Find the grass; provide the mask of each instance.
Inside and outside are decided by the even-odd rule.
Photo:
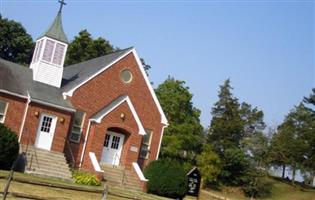
[[[15,173],[14,178],[10,185],[9,192],[13,193],[33,195],[34,196],[42,197],[45,199],[65,199],[63,200],[72,199],[79,199],[77,200],[86,199],[101,199],[103,188],[103,186],[87,186],[69,182],[61,181],[57,179],[45,178],[35,176],[27,174],[19,173]],[[118,188],[111,187],[109,190],[108,200],[127,199],[135,199],[152,200],[157,199],[162,200],[167,198],[158,197],[154,195],[148,194],[142,192],[128,191]],[[8,176],[9,172],[0,170],[0,187],[0,191],[2,192],[6,183],[6,179],[3,177]],[[63,187],[67,187],[75,189],[75,190],[56,187],[38,185],[27,183],[22,183],[19,181],[24,181],[26,180],[29,182],[39,183],[43,183],[47,185],[51,184],[51,185]],[[11,196],[9,199],[16,199]],[[84,191],[77,191],[79,190],[86,190]],[[85,191],[87,190],[92,191],[92,192]]]
[[[299,185],[292,186],[290,182],[288,182],[275,178],[268,178],[273,187],[272,188],[272,193],[270,197],[264,198],[257,198],[257,200],[315,200],[315,189],[310,187],[306,188]],[[220,189],[222,190],[220,191],[212,190],[208,189],[201,192],[201,198],[199,199],[210,200],[214,199],[216,200],[217,199],[212,196],[219,196],[224,198],[225,197],[230,200],[249,200],[250,198],[244,196],[244,194],[241,189],[240,187],[225,187]]]

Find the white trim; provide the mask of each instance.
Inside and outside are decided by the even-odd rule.
[[[63,110],[65,111],[74,112],[77,110],[69,108],[68,108],[61,106],[46,102],[36,99],[31,98],[31,101],[37,103],[48,106]]]
[[[47,102],[46,102],[32,98],[30,96],[30,101],[33,102],[48,106],[52,107],[66,111],[74,112],[77,110],[69,108],[68,108],[61,106],[57,105]],[[25,99],[27,99],[28,101],[29,97],[27,96],[22,95],[15,93],[11,92],[6,90],[0,89],[0,92],[14,96],[19,97]]]
[[[115,60],[108,64],[91,76],[90,76],[85,80],[80,83],[73,88],[63,93],[65,96],[69,96],[72,97],[74,91],[92,79],[101,73],[106,70],[113,65],[119,61],[126,56],[126,55],[130,53],[132,51],[128,51],[128,52],[122,55]]]
[[[123,58],[130,53],[133,53],[136,59],[136,61],[141,72],[145,80],[147,86],[159,111],[161,116],[161,123],[167,126],[168,124],[168,122],[160,104],[158,100],[150,82],[143,67],[139,57],[136,52],[135,48],[133,48],[131,49],[112,62],[105,66],[100,70],[93,75],[88,78],[72,88],[67,91],[63,93],[64,97],[67,96],[73,97],[72,96],[75,90],[82,86],[84,84],[89,81],[95,77],[99,74],[106,70],[110,67],[112,66]]]
[[[156,160],[158,160],[160,152],[161,144],[162,144],[162,140],[164,133],[164,128],[167,126],[163,126],[161,131],[159,144],[157,153],[156,158]]]
[[[24,113],[21,126],[19,133],[19,137],[18,140],[20,143],[22,135],[24,128],[25,123],[28,110],[30,102],[31,102],[31,99],[29,94],[28,92],[28,97]]]
[[[9,102],[5,101],[0,99],[1,102],[2,100],[5,104],[5,107],[3,115],[3,118],[1,122],[0,120],[0,123],[4,123],[6,118],[8,108],[9,104]]]
[[[19,97],[24,99],[28,99],[28,97],[26,96],[11,92],[6,90],[0,89],[0,92],[14,96]]]
[[[84,155],[86,148],[87,141],[89,134],[90,130],[91,120],[89,120],[88,123],[88,125],[86,133],[84,142],[82,151],[79,165],[79,168],[81,168]]]
[[[139,129],[139,134],[142,135],[146,135],[145,129],[144,128],[133,105],[129,97],[130,96],[126,96],[119,101],[118,102],[107,107],[103,110],[102,109],[102,113],[97,114],[97,115],[90,119],[92,121],[97,123],[101,123],[102,118],[104,117],[111,112],[116,108],[122,104],[122,103],[127,102],[128,105],[135,119]]]
[[[142,181],[148,182],[147,181],[149,180],[145,178],[144,175],[139,166],[138,163],[134,162],[132,164],[135,170],[136,174],[137,174],[139,179]]]
[[[161,117],[161,123],[167,126],[168,126],[168,121],[159,102],[157,97],[151,84],[145,71],[138,55],[134,47],[131,52],[133,52],[134,55],[136,59],[137,63],[144,78],[147,86],[156,105],[160,113]]]
[[[89,152],[89,156],[95,171],[100,172],[104,172],[101,168],[98,162],[94,152]]]

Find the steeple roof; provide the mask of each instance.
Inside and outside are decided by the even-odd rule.
[[[68,40],[66,34],[64,32],[62,24],[62,20],[61,11],[59,11],[56,17],[51,25],[46,32],[43,33],[40,37],[40,38],[45,36],[50,37],[56,40],[66,43],[68,43]]]

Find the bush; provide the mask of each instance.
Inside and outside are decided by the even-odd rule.
[[[201,176],[202,174],[203,182],[204,186],[210,186],[217,185],[218,183],[218,175],[220,174],[221,170],[221,162],[219,156],[214,152],[210,146],[206,145],[205,145],[201,154],[197,156],[197,164],[200,170]]]
[[[0,169],[8,170],[11,168],[14,161],[18,155],[19,151],[19,145],[17,135],[7,127],[0,123]]]
[[[87,172],[76,170],[72,172],[72,177],[75,179],[75,183],[86,185],[95,186],[99,186],[101,185],[101,181],[94,175]]]
[[[223,153],[223,158],[221,159],[222,163],[222,169],[219,178],[224,184],[229,185],[233,185],[237,186],[242,185],[244,184],[247,178],[248,169],[250,168],[250,163],[247,157],[244,152],[240,149],[236,148],[228,148],[230,149],[226,149]]]
[[[146,178],[149,179],[147,186],[148,192],[162,196],[173,198],[182,198],[185,196],[187,189],[187,179],[186,174],[182,166],[178,162],[170,160],[159,160],[151,162],[145,169],[144,172]]]
[[[263,172],[253,169],[252,169],[248,175],[247,181],[246,182],[243,186],[242,188],[246,196],[255,198],[260,197],[265,198],[270,196],[271,195],[272,187],[272,183]]]

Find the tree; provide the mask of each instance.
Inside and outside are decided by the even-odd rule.
[[[19,145],[17,135],[8,128],[2,124],[0,122],[0,169],[9,170],[11,167],[14,161],[18,155],[19,151]]]
[[[234,97],[231,92],[232,88],[230,85],[230,81],[228,78],[220,88],[219,95],[218,93],[219,99],[214,105],[211,112],[212,116],[208,137],[208,143],[212,144],[215,150],[218,154],[222,156],[225,150],[229,148],[236,148],[240,147],[240,142],[244,135],[244,123],[242,120],[240,113],[238,99]]]
[[[313,104],[311,105],[315,106],[315,88],[312,89],[312,94],[307,98],[308,97],[304,97],[304,102],[308,103],[309,104]]]
[[[24,27],[19,23],[12,20],[8,20],[7,18],[2,18],[1,14],[0,16],[0,57],[6,60],[21,64],[26,66],[30,64],[32,57],[34,46],[34,44],[32,38],[26,31]]]
[[[263,112],[253,107],[249,104],[244,102],[240,104],[237,98],[234,97],[231,91],[233,89],[230,84],[230,80],[228,78],[220,88],[218,95],[219,99],[211,110],[212,118],[207,138],[207,143],[213,146],[215,151],[220,157],[222,165],[222,169],[219,178],[227,184],[240,185],[245,183],[244,180],[248,174],[247,170],[250,165],[250,156],[260,165],[266,152],[265,149],[266,142],[262,131],[265,129],[265,124],[263,120]]]
[[[195,158],[197,154],[201,151],[203,134],[202,133],[203,129],[200,123],[199,117],[201,112],[193,106],[192,99],[193,95],[189,92],[189,88],[185,86],[185,82],[177,80],[169,77],[168,79],[158,86],[158,87],[155,91],[163,109],[169,122],[169,125],[167,129],[165,129],[161,150],[161,157],[168,157],[182,161],[186,161],[191,163],[195,163]]]
[[[309,109],[305,107],[303,103],[301,103],[290,111],[288,115],[285,118],[283,123],[278,126],[278,133],[274,138],[275,143],[272,143],[272,148],[274,148],[274,154],[283,154],[280,161],[279,156],[275,156],[274,160],[282,162],[291,166],[292,170],[292,184],[294,184],[295,178],[296,170],[304,166],[302,164],[308,163],[311,158],[309,152],[313,148],[310,144],[309,140],[313,141],[310,137],[314,135],[314,118],[312,113]]]
[[[197,156],[197,164],[200,170],[203,180],[204,186],[206,186],[213,185],[218,183],[218,175],[220,174],[221,170],[221,162],[219,156],[212,150],[211,146],[207,145],[205,145],[201,154]]]
[[[85,29],[85,30],[80,31],[78,36],[75,36],[74,40],[69,44],[66,57],[66,62],[65,60],[66,65],[70,65],[85,61],[94,58],[99,57],[105,55],[114,51],[114,49],[112,45],[108,41],[103,38],[99,37],[100,38],[94,39],[92,38],[90,33]]]

